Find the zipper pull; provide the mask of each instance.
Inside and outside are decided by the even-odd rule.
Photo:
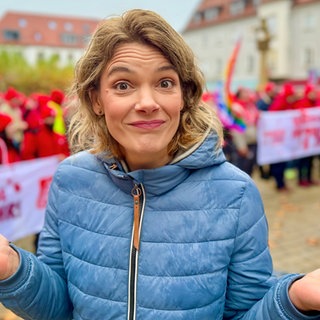
[[[118,168],[117,164],[115,163],[114,163],[110,165],[109,168],[109,169],[114,170]]]
[[[135,185],[131,193],[133,197],[134,203],[134,233],[133,240],[134,246],[137,251],[139,251],[140,236],[139,232],[140,222],[140,203],[141,189],[136,185]]]

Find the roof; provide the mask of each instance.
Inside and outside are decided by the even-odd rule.
[[[0,21],[0,44],[10,44],[28,46],[48,46],[55,47],[78,48],[83,48],[87,43],[88,39],[94,31],[100,20],[94,19],[66,16],[50,15],[8,11],[4,15]]]
[[[185,29],[184,32],[197,29],[201,29],[209,26],[216,25],[234,20],[256,15],[256,6],[251,2],[240,1],[230,0],[202,0],[199,4],[190,20]]]
[[[258,16],[257,8],[261,5],[266,4],[270,4],[274,3],[279,0],[262,0],[258,1],[234,0],[202,0],[197,7],[186,26],[184,32],[191,31],[204,28],[213,26],[232,21],[239,19],[246,18],[252,16]],[[291,5],[296,6],[310,4],[319,2],[320,0],[292,0]]]

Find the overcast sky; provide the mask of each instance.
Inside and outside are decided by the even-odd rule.
[[[0,17],[7,11],[24,11],[37,13],[52,14],[86,17],[102,19],[110,15],[117,14],[121,14],[123,11],[134,8],[141,8],[155,11],[161,15],[178,31],[182,31],[194,11],[201,0],[0,0]]]

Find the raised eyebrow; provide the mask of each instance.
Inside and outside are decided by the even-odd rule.
[[[176,72],[177,72],[176,68],[172,65],[166,65],[161,67],[160,68],[159,66],[158,71],[163,71],[172,70]]]
[[[123,72],[132,73],[132,69],[131,71],[128,67],[122,66],[115,66],[113,67],[109,70],[107,75],[108,77],[112,75],[114,73],[119,72]]]
[[[127,67],[123,66],[113,66],[108,72],[107,77],[108,75],[108,77],[114,73],[119,72],[123,72],[132,73],[134,72]],[[172,65],[166,65],[158,68],[159,73],[160,72],[169,70],[173,70],[173,71],[177,72],[176,68]]]

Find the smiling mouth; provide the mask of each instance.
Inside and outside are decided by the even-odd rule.
[[[132,126],[137,128],[146,129],[152,129],[160,127],[161,125],[165,123],[165,121],[161,120],[155,120],[151,121],[137,121],[129,124]]]

